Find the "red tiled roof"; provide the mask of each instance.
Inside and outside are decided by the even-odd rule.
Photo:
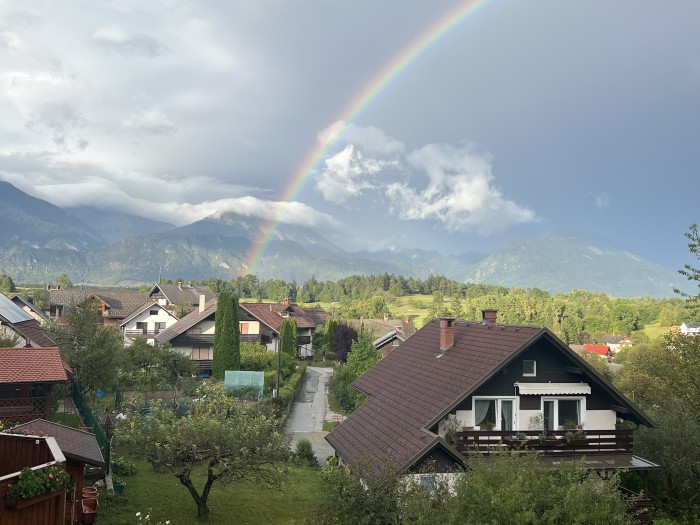
[[[50,382],[67,382],[67,377],[57,346],[47,348],[0,348],[0,384],[17,383]]]
[[[41,419],[37,419],[30,422],[13,427],[13,431],[19,430],[31,433],[33,432],[37,435],[47,435],[53,437],[66,457],[70,459],[74,459],[81,462],[97,466],[104,466],[105,462],[94,434]]]
[[[455,322],[454,346],[437,359],[440,336],[439,320],[433,320],[425,326],[356,381],[354,385],[372,397],[326,438],[348,463],[367,461],[379,468],[388,460],[404,471],[429,448],[437,442],[437,436],[426,429],[444,412],[450,409],[464,396],[482,383],[508,359],[527,346],[527,342],[544,333],[544,329],[465,322]]]
[[[610,350],[607,345],[584,345],[584,350],[588,352],[603,356],[606,356]]]

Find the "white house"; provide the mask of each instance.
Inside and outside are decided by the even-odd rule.
[[[158,302],[150,301],[138,308],[127,317],[119,325],[123,335],[125,344],[129,345],[138,337],[145,338],[149,344],[153,344],[155,336],[174,324],[179,320],[171,312]]]

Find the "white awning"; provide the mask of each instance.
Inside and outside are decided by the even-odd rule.
[[[516,383],[519,389],[519,393],[522,395],[560,395],[583,394],[591,394],[591,387],[586,383]]]

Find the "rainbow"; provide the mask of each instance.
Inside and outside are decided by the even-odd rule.
[[[331,147],[335,144],[349,124],[355,120],[385,88],[389,85],[409,66],[429,48],[468,17],[478,11],[489,0],[467,0],[458,4],[421,33],[418,37],[396,55],[380,70],[372,78],[350,102],[335,120],[341,126],[334,126],[324,139],[319,141],[306,155],[289,182],[281,192],[278,201],[287,202],[294,200],[299,194],[319,163],[326,157]],[[244,267],[248,274],[255,274],[258,265],[264,255],[265,249],[275,233],[283,211],[277,211],[263,224],[244,259]]]

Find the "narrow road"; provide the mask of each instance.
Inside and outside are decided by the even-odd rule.
[[[293,434],[292,448],[295,448],[297,441],[302,438],[308,439],[311,443],[316,457],[320,465],[326,465],[326,457],[334,455],[334,451],[324,438],[329,433],[323,431],[323,420],[334,420],[337,416],[328,410],[327,397],[328,382],[333,372],[332,368],[316,367],[308,367],[302,384],[292,406],[286,425],[286,430]]]

